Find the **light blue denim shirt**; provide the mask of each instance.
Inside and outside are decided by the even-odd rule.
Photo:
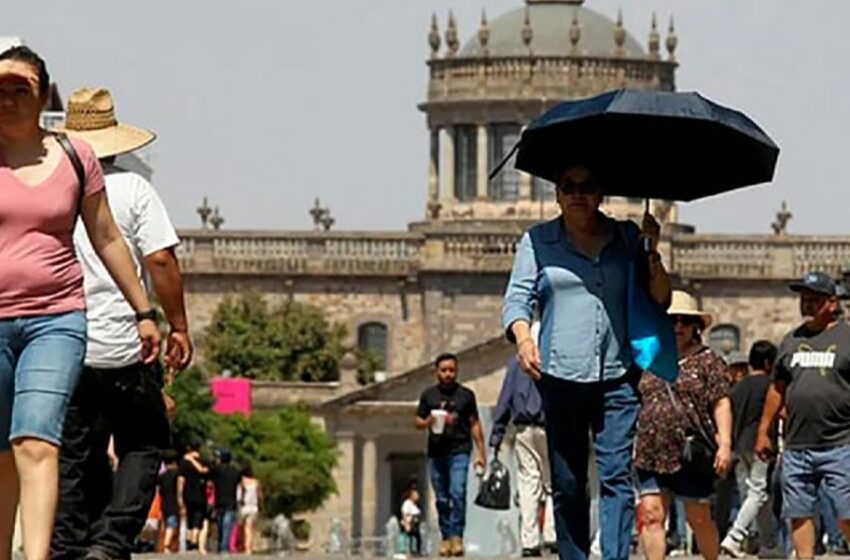
[[[511,325],[518,320],[532,321],[539,309],[541,323],[539,346],[543,372],[556,377],[577,382],[595,382],[623,377],[632,364],[626,318],[628,273],[629,265],[639,247],[639,229],[634,223],[609,220],[614,234],[595,260],[589,258],[571,244],[560,218],[536,225],[523,235],[518,247],[503,306],[503,325],[512,342]]]

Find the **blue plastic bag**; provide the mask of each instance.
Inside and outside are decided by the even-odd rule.
[[[674,382],[678,376],[678,358],[674,331],[672,323],[665,310],[654,301],[647,289],[639,284],[636,277],[635,262],[629,264],[627,295],[627,323],[628,335],[635,365],[669,382]]]

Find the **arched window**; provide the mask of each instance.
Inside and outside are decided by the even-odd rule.
[[[375,322],[370,322],[358,326],[358,349],[371,351],[379,361],[378,368],[379,372],[387,369],[388,349],[388,329],[383,323]]]
[[[729,324],[721,324],[713,327],[708,334],[708,346],[720,356],[727,356],[729,353],[740,350],[740,330],[737,326]]]

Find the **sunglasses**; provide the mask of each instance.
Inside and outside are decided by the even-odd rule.
[[[699,318],[687,316],[677,315],[671,316],[671,320],[674,325],[680,323],[684,326],[689,326],[700,325],[701,322]]]
[[[588,181],[575,182],[568,180],[564,180],[557,185],[557,188],[565,195],[577,194],[580,195],[590,195],[599,193],[601,189],[600,185],[592,180]]]

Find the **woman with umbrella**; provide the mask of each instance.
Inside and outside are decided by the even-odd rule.
[[[589,432],[593,433],[601,491],[600,514],[601,547],[604,559],[628,559],[634,515],[631,454],[640,402],[637,386],[641,372],[633,366],[626,328],[627,286],[630,265],[639,260],[640,284],[661,307],[670,299],[670,281],[656,250],[661,227],[648,213],[644,216],[642,232],[631,222],[618,222],[598,210],[607,188],[598,174],[587,167],[575,166],[565,170],[557,184],[557,201],[563,213],[557,219],[534,226],[520,240],[504,304],[503,321],[509,339],[516,343],[521,368],[538,381],[545,412],[550,452],[556,528],[561,558],[579,560],[588,557],[590,546],[587,485]],[[529,329],[536,312],[541,316],[540,346],[536,345]],[[640,236],[647,240],[649,255],[643,259]]]

